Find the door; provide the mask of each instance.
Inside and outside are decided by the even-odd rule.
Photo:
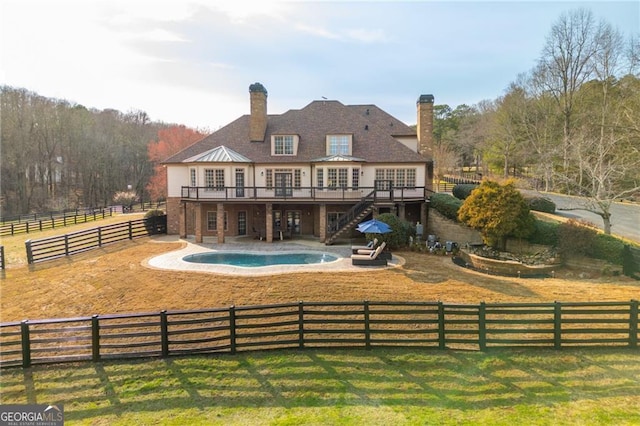
[[[301,213],[300,211],[287,211],[287,230],[293,235],[300,235],[300,231]]]
[[[244,169],[236,169],[235,177],[236,183],[236,197],[244,197]]]
[[[240,211],[239,213],[238,211],[237,221],[238,231],[238,235],[246,235],[247,233],[247,212],[245,211]]]
[[[283,197],[292,196],[293,186],[293,182],[292,173],[288,173],[276,172],[274,178],[275,176],[275,195],[279,197]]]

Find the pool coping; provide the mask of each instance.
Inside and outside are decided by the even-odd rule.
[[[170,236],[155,240],[159,242],[183,242],[185,247],[144,260],[143,265],[152,269],[172,271],[177,271],[242,276],[265,276],[289,273],[344,272],[381,271],[400,266],[404,264],[404,259],[394,254],[386,267],[374,266],[362,266],[352,265],[350,257],[351,251],[350,246],[341,245],[327,246],[323,244],[306,241],[292,242],[280,242],[273,244],[244,240],[226,242],[222,244],[205,242],[196,244],[193,240],[187,239],[171,238]],[[268,252],[273,253],[285,253],[289,251],[303,252],[324,252],[339,256],[338,260],[332,262],[302,265],[275,265],[260,267],[243,267],[228,265],[191,263],[182,260],[183,257],[192,254],[223,251],[234,252],[238,251],[260,253]]]

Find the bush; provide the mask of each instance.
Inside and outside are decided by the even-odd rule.
[[[146,219],[151,217],[164,216],[165,214],[166,213],[162,210],[156,209],[152,210],[150,210],[145,213],[144,218]]]
[[[623,241],[613,236],[605,234],[598,233],[594,239],[594,243],[590,252],[591,257],[604,260],[617,265],[623,265],[624,254],[624,247],[625,245]]]
[[[558,230],[558,248],[561,254],[576,254],[586,256],[591,256],[592,249],[595,243],[595,239],[597,234],[597,230],[583,223],[573,219],[571,219],[559,225]]]
[[[554,222],[548,222],[539,220],[535,220],[533,233],[529,236],[528,241],[533,244],[546,245],[557,247],[558,243],[558,232],[559,224]]]
[[[452,192],[454,197],[460,200],[465,200],[471,193],[475,189],[480,185],[474,184],[458,184],[453,187]]]
[[[477,230],[482,234],[483,240],[489,246],[502,250],[506,247],[507,237],[528,238],[534,230],[535,219],[530,212],[528,205],[522,195],[515,187],[513,181],[509,181],[503,185],[497,182],[485,180],[464,202],[458,212],[458,220]]]
[[[442,193],[433,194],[430,198],[430,207],[437,211],[445,217],[454,221],[458,222],[458,211],[462,205],[462,201],[451,195]]]
[[[529,197],[524,197],[529,205],[530,210],[548,213],[555,213],[556,209],[556,204],[548,198],[536,196]]]
[[[113,200],[114,204],[118,205],[122,205],[127,207],[131,207],[137,200],[137,194],[133,191],[122,191],[114,193]]]
[[[380,242],[384,241],[389,249],[396,249],[407,246],[410,236],[415,236],[415,229],[412,224],[404,220],[402,220],[393,214],[389,213],[385,213],[376,217],[376,219],[387,224],[392,228],[392,232],[384,234],[366,234],[367,239],[370,240],[377,237]]]

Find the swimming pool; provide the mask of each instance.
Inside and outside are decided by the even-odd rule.
[[[298,252],[286,253],[258,253],[236,252],[209,252],[186,255],[182,258],[185,262],[205,264],[218,264],[245,267],[262,267],[276,265],[303,265],[325,263],[336,261],[340,258],[332,254],[319,252],[306,252],[302,253]]]

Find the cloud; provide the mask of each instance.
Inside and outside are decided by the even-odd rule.
[[[320,27],[313,26],[301,24],[296,24],[295,27],[296,30],[316,36],[327,39],[338,40],[342,38],[339,34]]]
[[[350,38],[360,42],[369,43],[384,42],[389,41],[389,37],[385,34],[383,30],[352,29],[354,30],[348,30],[346,33]]]

